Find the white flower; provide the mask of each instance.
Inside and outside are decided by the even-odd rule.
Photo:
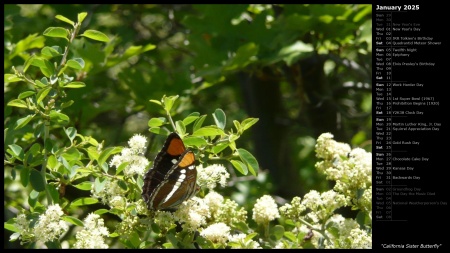
[[[114,166],[117,168],[123,163],[128,162],[128,165],[124,168],[123,173],[128,176],[132,176],[136,174],[139,175],[144,175],[146,169],[150,162],[144,157],[142,155],[145,151],[146,146],[145,145],[147,141],[145,137],[137,134],[130,139],[128,143],[131,148],[123,148],[120,155],[114,155],[109,164],[111,167]]]
[[[222,187],[226,187],[227,180],[230,176],[230,175],[224,166],[219,164],[213,164],[203,168],[203,166],[201,165],[197,166],[197,181],[200,187],[205,187],[211,190],[213,190],[219,183]]]
[[[322,202],[321,197],[319,192],[315,190],[311,190],[311,191],[304,195],[304,197],[302,201],[302,203],[305,207],[309,208],[314,211],[316,211],[321,204],[322,206]]]
[[[316,163],[316,167],[318,171],[326,175],[327,179],[337,181],[333,189],[337,192],[343,194],[348,198],[347,202],[357,202],[357,198],[359,194],[360,190],[366,190],[370,188],[372,184],[372,154],[360,148],[350,149],[349,145],[344,143],[339,143],[333,140],[333,135],[326,133],[319,136],[316,146],[317,157],[324,159]],[[372,202],[365,199],[365,203]]]
[[[275,219],[280,217],[277,205],[274,200],[270,195],[265,195],[255,201],[256,202],[253,209],[253,214],[252,218],[256,223],[266,225],[271,221]]]
[[[234,223],[243,222],[245,223],[247,218],[247,211],[242,207],[239,208],[238,204],[233,200],[229,199],[226,199],[221,205],[220,207],[215,214],[215,218],[217,222],[223,222],[226,224],[230,225]]]
[[[350,248],[355,249],[371,249],[372,247],[372,239],[371,235],[364,231],[358,228],[351,230],[349,237],[351,244]]]
[[[201,231],[200,235],[203,237],[213,242],[213,243],[224,244],[227,242],[228,238],[230,235],[230,227],[229,227],[225,224],[221,222],[220,223],[216,223],[211,225]]]
[[[98,192],[96,190],[93,183],[92,186],[91,191],[92,197],[97,198],[102,200],[102,203],[107,204],[112,207],[114,207],[121,203],[118,202],[119,197],[123,198],[121,202],[125,202],[125,206],[126,204],[126,200],[125,195],[126,191],[121,188],[118,184],[118,181],[110,181],[108,178],[107,180],[104,187]]]
[[[145,152],[147,139],[143,136],[139,134],[135,134],[128,142],[128,144],[132,150],[133,149],[136,150],[138,154],[142,154]]]
[[[111,205],[111,208],[124,209],[126,205],[126,200],[121,196],[115,196],[111,197],[111,198],[109,202],[110,207]]]
[[[104,222],[102,218],[98,215],[91,212],[84,220],[84,228],[76,233],[76,237],[77,241],[74,245],[74,248],[88,248],[86,249],[92,248],[105,249],[109,246],[104,242],[105,237],[109,235],[109,233],[106,227],[104,227]]]
[[[61,218],[64,214],[61,208],[57,203],[48,207],[45,213],[40,215],[36,225],[34,228],[34,233],[38,241],[47,242],[59,239],[62,234],[67,231],[69,227],[65,221],[61,220]]]
[[[217,213],[218,211],[221,207],[223,203],[224,199],[224,197],[218,193],[213,191],[212,191],[208,193],[204,198],[205,203],[208,205],[211,212],[213,214]]]
[[[204,200],[194,196],[190,199],[182,203],[178,209],[174,214],[174,218],[181,223],[183,223],[183,227],[190,231],[195,231],[202,226],[206,224],[206,218],[209,218],[211,216],[210,211],[207,205]]]
[[[11,241],[14,238],[18,238],[22,240],[23,242],[27,242],[31,239],[30,238],[34,237],[32,229],[30,229],[29,224],[30,226],[30,221],[29,221],[24,213],[20,213],[22,214],[17,215],[14,226],[16,227],[18,231],[18,235],[16,234],[12,234],[10,238]]]

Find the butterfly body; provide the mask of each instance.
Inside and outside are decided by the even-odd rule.
[[[199,188],[196,182],[197,174],[195,166],[195,158],[194,153],[190,150],[185,148],[184,144],[179,136],[175,133],[171,133],[166,140],[164,146],[155,158],[152,168],[145,174],[142,196],[147,205],[148,209],[153,210],[174,210],[184,201],[192,197],[198,192]]]

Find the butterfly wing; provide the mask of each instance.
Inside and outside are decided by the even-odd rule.
[[[158,210],[170,210],[175,208],[183,202],[193,196],[198,192],[199,188],[196,183],[197,172],[195,168],[195,158],[192,151],[187,150],[180,158],[178,162],[174,165],[166,176],[165,179],[155,191],[155,196],[153,202],[153,206]]]
[[[152,167],[145,175],[142,196],[148,207],[151,210],[172,209],[191,197],[197,192],[199,188],[196,183],[196,179],[197,173],[195,167],[195,158],[193,152],[186,149],[180,137],[175,133],[171,133],[166,140],[163,147],[156,157]]]

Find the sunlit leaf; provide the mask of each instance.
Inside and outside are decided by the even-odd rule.
[[[69,32],[67,29],[60,27],[48,27],[43,33],[44,36],[62,38],[68,39]]]
[[[108,36],[103,33],[99,31],[93,30],[87,30],[80,36],[82,36],[98,41],[105,42],[109,42],[109,40]]]
[[[74,26],[74,22],[67,18],[61,15],[57,15],[54,17],[64,22],[71,24],[73,26]]]
[[[251,153],[246,150],[242,148],[238,148],[237,151],[239,155],[239,156],[247,165],[249,170],[252,175],[256,176],[259,169],[259,167],[258,163],[256,159]]]
[[[90,205],[98,203],[98,199],[89,197],[84,197],[74,200],[71,204],[71,206],[79,206]]]

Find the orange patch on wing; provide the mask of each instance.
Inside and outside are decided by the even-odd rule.
[[[167,153],[173,156],[178,156],[182,154],[185,150],[184,144],[183,143],[181,139],[179,139],[175,138],[171,140],[169,145],[167,149]]]
[[[187,152],[179,163],[179,166],[183,167],[187,167],[191,165],[195,162],[195,157],[193,152],[189,151],[190,152]]]

